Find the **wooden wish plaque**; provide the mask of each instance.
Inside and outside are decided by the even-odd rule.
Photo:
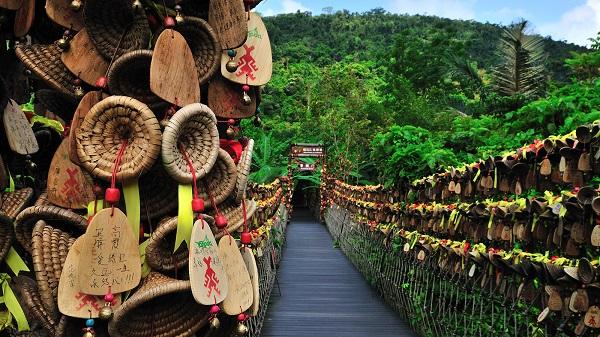
[[[172,29],[165,29],[159,36],[156,42],[152,57],[150,69],[150,88],[152,92],[164,100],[177,106],[183,106],[194,103],[200,102],[200,85],[198,79],[196,66],[191,49],[182,35],[178,32]]]
[[[104,76],[107,72],[109,64],[97,50],[86,29],[83,29],[74,36],[70,42],[69,48],[61,54],[61,60],[70,72],[78,75],[81,80],[92,86],[94,86],[99,77]]]
[[[249,314],[253,316],[257,315],[259,310],[260,300],[259,278],[257,264],[253,253],[251,249],[247,247],[242,247],[241,252],[243,259],[249,274],[252,286],[253,294],[253,300],[252,304],[249,309]]]
[[[226,67],[227,62],[231,60],[226,52],[222,53],[221,66],[221,72],[224,77],[231,81],[242,84],[247,84],[253,86],[258,86],[266,84],[270,80],[272,73],[272,54],[270,42],[267,30],[261,18],[257,13],[251,12],[248,22],[248,35],[245,43],[239,48],[235,49],[236,53],[234,60],[238,66],[236,72],[229,72]]]
[[[49,168],[47,183],[47,196],[49,201],[56,205],[69,209],[85,209],[89,203],[95,199],[93,188],[93,181],[90,175],[70,160],[68,150],[69,141],[66,137],[60,145],[54,155]]]
[[[192,294],[197,302],[204,305],[211,305],[220,303],[226,298],[228,291],[228,281],[215,239],[209,225],[202,219],[198,219],[194,224],[192,231],[189,264],[189,272]]]
[[[96,296],[83,293],[79,285],[78,271],[81,251],[85,243],[84,236],[80,236],[73,244],[70,249],[66,258],[60,278],[58,288],[58,307],[60,312],[65,315],[78,318],[97,318],[101,309],[104,305],[104,301],[103,296]],[[113,310],[121,304],[121,296],[116,294],[114,302],[111,305]]]
[[[209,4],[209,10],[208,21],[210,25],[216,32],[222,49],[231,49],[239,47],[245,42],[247,35],[246,12],[244,7],[243,0],[211,0]]]
[[[14,35],[19,38],[24,36],[28,33],[32,26],[35,16],[35,0],[23,0],[22,5],[17,11],[15,16],[14,23]]]
[[[242,256],[235,240],[231,236],[227,235],[221,238],[219,242],[219,251],[228,279],[228,294],[222,304],[224,312],[228,315],[237,315],[247,310],[252,305],[253,297],[252,283],[247,269]]]
[[[11,150],[19,154],[24,155],[36,153],[39,149],[39,145],[32,129],[25,115],[18,105],[14,100],[10,99],[8,104],[6,106],[3,115],[3,123],[6,136]]]
[[[257,88],[250,86],[250,90],[247,94],[250,96],[251,100],[250,104],[246,105],[243,102],[243,94],[242,85],[228,81],[220,75],[215,75],[211,80],[208,89],[208,105],[217,117],[229,119],[230,118],[238,119],[251,117],[255,114],[256,108],[256,92]]]
[[[0,8],[4,8],[10,10],[16,10],[20,8],[23,4],[23,0],[0,0]]]
[[[100,211],[95,215],[86,232],[79,265],[79,277],[81,289],[84,293],[94,295],[104,295],[109,292],[120,293],[132,289],[139,284],[141,276],[141,262],[137,239],[133,232],[125,214],[117,208],[108,208]]]
[[[83,16],[83,8],[77,11],[71,9],[70,5],[72,1],[70,0],[46,0],[45,9],[48,17],[54,22],[60,26],[78,31],[84,27]]]
[[[72,162],[79,165],[80,163],[77,152],[77,141],[76,137],[77,131],[84,120],[86,115],[93,106],[102,100],[107,97],[107,96],[99,91],[92,91],[85,94],[82,98],[76,110],[75,110],[73,118],[71,122],[70,130],[68,138],[68,144],[69,157]]]

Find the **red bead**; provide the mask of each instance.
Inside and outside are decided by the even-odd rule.
[[[229,119],[228,120],[228,124],[230,125],[234,125],[236,123],[235,119],[231,118]]]
[[[107,78],[104,76],[102,76],[98,78],[95,83],[95,86],[100,89],[106,89],[108,84]]]
[[[113,204],[119,202],[120,198],[120,193],[119,189],[115,188],[107,188],[105,194],[105,199],[108,203]]]
[[[94,193],[97,198],[102,198],[102,195],[104,195],[104,191],[101,186],[97,185],[94,185],[93,190]]]
[[[164,19],[164,24],[165,28],[171,28],[175,27],[176,23],[174,19],[172,17],[168,16],[167,15]]]
[[[107,293],[104,297],[104,301],[110,303],[112,303],[114,299],[114,295],[111,293]]]
[[[81,86],[82,82],[81,79],[77,78],[78,79],[73,80],[73,84],[76,86]]]
[[[212,306],[211,307],[209,312],[211,315],[215,315],[219,313],[220,311],[220,309],[218,305],[214,305]]]
[[[227,227],[228,223],[228,221],[226,217],[220,214],[215,217],[215,222],[216,226],[220,229]]]
[[[205,208],[204,204],[204,200],[200,198],[194,198],[192,201],[192,208],[193,212],[198,213],[199,213],[203,212]]]
[[[251,234],[248,232],[242,232],[241,235],[241,239],[240,239],[242,244],[247,245],[251,244],[252,238]]]
[[[237,316],[237,320],[241,322],[245,321],[247,319],[247,315],[245,313],[241,313]]]
[[[246,84],[242,86],[242,90],[245,92],[248,92],[250,89],[249,85]]]

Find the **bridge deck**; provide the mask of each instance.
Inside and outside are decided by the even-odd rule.
[[[284,249],[278,277],[281,291],[280,297],[276,286],[273,291],[262,334],[263,337],[334,337],[338,336],[357,337],[392,337],[415,336],[408,327],[393,310],[389,308],[371,288],[339,249],[334,248],[334,243],[325,226],[319,224],[304,210],[295,210],[292,221],[287,230],[287,243]]]

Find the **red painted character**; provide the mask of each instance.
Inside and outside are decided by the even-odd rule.
[[[78,168],[70,168],[66,170],[70,179],[66,180],[61,191],[65,195],[67,200],[72,200],[73,198],[77,198],[80,193],[79,188],[79,180],[75,177],[78,173]]]
[[[210,297],[213,290],[219,295],[220,295],[220,291],[218,288],[219,281],[214,270],[213,270],[211,266],[212,258],[211,256],[203,258],[203,260],[207,266],[207,268],[205,274],[205,278],[204,287],[208,289],[208,295],[206,296]]]
[[[590,326],[594,327],[596,324],[594,316],[591,316],[588,322],[589,326]]]
[[[255,46],[251,46],[243,45],[246,52],[238,61],[238,71],[236,74],[237,78],[245,74],[247,75],[250,80],[255,80],[254,72],[259,70],[255,60],[251,53],[255,48]]]
[[[75,298],[79,300],[79,307],[76,309],[79,310],[89,305],[95,309],[96,311],[100,311],[100,307],[95,296],[87,294],[81,293],[83,292],[78,292],[75,296]]]

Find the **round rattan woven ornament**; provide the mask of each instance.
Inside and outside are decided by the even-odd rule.
[[[43,220],[48,224],[63,229],[68,229],[78,233],[83,233],[88,224],[85,218],[73,212],[56,206],[46,205],[40,206],[32,206],[25,209],[15,218],[15,236],[20,245],[32,254],[32,248],[31,244],[33,229],[36,224],[39,220]]]
[[[246,193],[248,180],[248,177],[250,173],[253,151],[254,143],[254,139],[249,139],[243,151],[239,161],[237,165],[237,172],[235,192],[234,198],[237,203],[241,203],[242,199],[246,197]]]
[[[20,189],[12,192],[6,192],[2,194],[1,201],[0,213],[7,215],[10,219],[15,219],[19,214],[32,200],[34,193],[32,188],[27,187],[27,188]]]
[[[68,94],[54,90],[42,89],[35,92],[35,96],[37,100],[44,109],[53,113],[62,119],[67,122],[71,120],[78,104],[78,100],[75,95]]]
[[[106,58],[110,60],[121,55],[126,52],[146,48],[150,40],[151,32],[148,23],[146,15],[143,9],[134,9],[131,1],[125,0],[85,0],[84,9],[84,23],[89,35],[99,52]]]
[[[32,279],[26,276],[21,275],[11,279],[11,287],[14,291],[15,295],[24,311],[29,322],[37,322],[48,332],[49,336],[54,336],[57,321],[44,307],[42,303],[36,282]]]
[[[14,239],[13,223],[11,218],[3,214],[0,214],[0,261],[3,261],[11,247]]]
[[[119,58],[115,60],[108,73],[108,86],[112,94],[132,97],[146,104],[151,105],[158,104],[163,101],[150,90],[150,65],[152,58],[152,50],[135,50],[123,54]]]
[[[94,176],[107,181],[111,180],[114,165],[121,147],[125,142],[125,147],[116,177],[119,182],[138,178],[152,167],[160,152],[161,136],[159,124],[154,114],[146,105],[135,99],[123,96],[110,96],[97,104],[88,112],[78,131],[77,138],[77,153],[82,166]]]
[[[54,89],[67,94],[74,94],[75,88],[74,84],[76,77],[65,67],[60,58],[62,52],[56,44],[48,45],[34,45],[18,44],[15,50],[16,55],[23,63],[25,67],[31,71]]]
[[[201,85],[207,82],[217,71],[220,67],[221,57],[221,48],[216,34],[212,27],[204,20],[200,18],[190,16],[186,16],[184,22],[175,26],[174,29],[183,35],[191,50],[194,58],[198,74],[198,80]]]
[[[219,152],[219,136],[214,113],[205,105],[198,103],[185,106],[174,114],[165,128],[163,137],[162,148],[162,161],[165,168],[171,177],[180,183],[185,184],[191,183],[193,179],[188,164],[183,153],[181,153],[180,146],[184,149],[193,165],[197,179],[201,178],[207,175],[215,163]]]
[[[256,203],[254,200],[246,199],[245,202],[239,205],[232,201],[228,200],[220,205],[219,206],[219,213],[225,216],[228,222],[227,232],[231,233],[237,230],[244,225],[244,211],[243,207],[245,203],[245,209],[246,221],[248,225],[251,224],[251,220],[256,210]],[[226,235],[225,231],[220,231],[215,227],[213,227],[213,232],[215,232],[215,239],[218,239]],[[212,216],[216,216],[216,212],[213,210],[208,213]]]
[[[237,168],[231,156],[224,149],[219,149],[218,157],[214,165],[208,174],[202,179],[201,178],[202,183],[199,187],[198,196],[207,201],[206,206],[208,208],[214,208],[214,204],[219,204],[226,200],[233,192],[235,188],[237,180]]]
[[[182,245],[173,253],[173,249],[175,242],[177,227],[177,217],[170,217],[161,221],[156,229],[151,236],[146,251],[146,260],[152,269],[163,272],[168,272],[183,268],[188,265],[189,256],[189,252],[188,248]],[[211,216],[203,215],[203,217],[209,225],[214,225],[214,220]]]
[[[115,310],[113,318],[109,323],[109,332],[111,337],[191,337],[208,322],[208,306],[203,306],[195,302],[192,295],[189,281],[176,280],[152,271],[143,281],[142,286],[117,309]]]
[[[5,81],[3,77],[1,75],[0,77],[0,111],[4,111],[5,108],[8,103],[9,97],[8,89]]]
[[[33,265],[41,299],[46,310],[54,317],[58,317],[59,312],[56,301],[58,294],[58,286],[63,266],[70,248],[73,244],[75,240],[70,234],[61,230],[48,225],[44,220],[38,220],[33,229],[31,241]]]

